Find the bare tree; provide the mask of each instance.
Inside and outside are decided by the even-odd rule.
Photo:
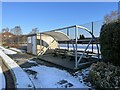
[[[104,23],[108,24],[109,23],[113,22],[118,21],[118,12],[116,11],[112,11],[111,13],[106,15],[105,17],[104,15]]]
[[[30,33],[30,34],[34,34],[39,33],[39,32],[38,28],[33,28],[31,32]]]
[[[16,27],[12,28],[10,32],[14,34],[15,36],[16,34],[16,37],[15,42],[19,43],[20,39],[19,41],[20,35],[22,35],[22,30],[20,26],[14,26]]]
[[[20,26],[15,26],[12,30],[11,28],[11,33],[13,33],[15,35],[22,35],[22,30]]]
[[[9,32],[9,28],[3,28],[2,31],[2,33],[7,32]]]

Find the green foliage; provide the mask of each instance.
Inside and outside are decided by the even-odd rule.
[[[113,89],[118,90],[120,87],[120,67],[115,66],[109,63],[107,64],[103,62],[96,62],[98,63],[93,63],[90,68],[90,72],[87,78],[87,82],[90,82],[93,86],[97,87],[95,88],[101,90],[107,88],[105,89],[115,90]]]
[[[103,61],[108,62],[110,62],[116,65],[119,65],[120,67],[120,22],[113,22],[115,23],[104,24],[101,29],[100,37],[100,41],[101,51]]]

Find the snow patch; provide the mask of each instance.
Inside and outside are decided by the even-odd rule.
[[[18,64],[16,63],[9,57],[1,50],[0,51],[0,55],[3,59],[3,60],[9,69],[11,69],[12,74],[13,73],[16,87],[19,88],[26,88],[33,89],[33,85],[28,76],[23,70],[24,69],[20,68]]]
[[[18,52],[22,53],[26,51],[24,50],[23,50],[15,48],[10,48],[10,49],[15,51]]]
[[[5,77],[2,70],[1,65],[0,68],[0,90],[5,89],[6,85]]]
[[[38,64],[36,62],[32,60],[28,60],[27,62],[29,63],[33,63]]]
[[[34,75],[30,74],[28,74],[33,82],[36,88],[88,88],[87,86],[82,83],[80,83],[80,81],[71,75],[66,71],[51,67],[44,66],[42,65],[38,65],[40,66],[35,66],[27,69],[30,70],[37,72],[36,78],[35,80]],[[58,83],[62,81],[67,81],[66,83],[60,84]]]
[[[90,88],[91,88],[91,83],[89,82],[86,83],[84,80],[88,77],[89,73],[89,68],[85,68],[87,69],[83,69],[74,73],[74,76],[79,79],[80,82],[85,84],[86,85]]]
[[[9,54],[17,54],[17,52],[7,49],[1,46],[0,47],[0,48],[4,53]]]

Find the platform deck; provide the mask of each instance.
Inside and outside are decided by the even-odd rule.
[[[69,69],[69,70],[78,70],[78,69],[86,68],[86,67],[90,66],[93,62],[96,62],[96,60],[92,60],[92,61],[87,60],[88,61],[87,64],[81,63],[81,65],[78,67],[78,69],[75,68],[75,61],[74,60],[71,60],[71,58],[67,56],[67,57],[63,57],[64,56],[58,55],[58,56],[54,56],[53,54],[47,54],[40,57],[38,57],[39,59],[62,67],[66,69]],[[85,60],[86,60],[86,59]]]

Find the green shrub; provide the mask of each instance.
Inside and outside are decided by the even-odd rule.
[[[109,90],[109,89],[112,90],[118,90],[120,87],[120,67],[119,66],[115,66],[109,63],[105,64],[107,63],[101,62],[96,62],[98,63],[93,63],[90,67],[90,71],[86,80],[86,81],[91,83],[93,87],[94,85],[96,88],[96,89],[100,90],[104,90],[105,88]]]
[[[116,65],[119,65],[120,67],[120,22],[113,22],[115,23],[104,24],[101,29],[100,36],[100,41],[101,53],[103,61],[108,62],[110,62]]]

